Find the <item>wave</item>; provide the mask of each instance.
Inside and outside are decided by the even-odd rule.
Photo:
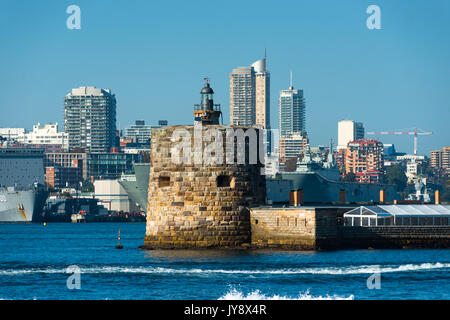
[[[258,290],[253,291],[247,294],[245,294],[241,291],[235,289],[231,289],[231,290],[217,300],[353,300],[355,296],[351,295],[347,297],[335,295],[318,296],[314,296],[310,294],[309,290],[303,293],[299,293],[299,295],[295,297],[291,297],[279,295],[275,295],[269,296],[262,293]]]
[[[326,267],[304,268],[273,269],[261,270],[205,269],[196,268],[188,269],[179,269],[160,267],[135,267],[117,266],[79,267],[82,274],[109,274],[113,273],[144,274],[222,274],[265,275],[288,275],[307,274],[330,275],[341,275],[364,274],[383,273],[404,272],[434,270],[450,268],[450,263],[438,263],[407,264],[396,266],[389,266],[369,265],[342,267]],[[73,273],[73,270],[68,272],[66,268],[50,268],[6,269],[0,270],[0,276],[8,276],[41,273]]]

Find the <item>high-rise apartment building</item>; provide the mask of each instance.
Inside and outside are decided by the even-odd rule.
[[[266,129],[270,129],[270,74],[266,68],[266,56],[264,58],[255,62],[249,67],[240,67],[232,70],[230,77],[230,124],[234,125],[251,126],[256,125],[261,128]]]
[[[305,150],[307,145],[309,144],[309,140],[306,132],[299,131],[282,137],[280,135],[279,152],[279,160],[280,166],[283,170],[285,164],[288,159],[295,158]]]
[[[64,101],[64,128],[69,138],[69,149],[71,150],[80,148],[92,153],[105,152],[109,152],[111,148],[115,147],[116,137],[116,99],[114,94],[112,94],[110,89],[105,89],[85,86],[71,90],[73,91],[66,95]]]
[[[433,150],[435,151],[431,151],[430,158],[430,163],[431,167],[438,169],[442,167],[442,151],[440,150]]]
[[[143,144],[150,144],[151,136],[151,131],[154,129],[162,127],[167,125],[167,120],[160,120],[158,124],[159,125],[146,125],[144,120],[136,120],[134,125],[129,126],[126,130],[126,134],[125,134],[127,138],[131,138],[135,140],[135,142]]]
[[[360,140],[350,141],[347,145],[347,149],[345,153],[345,170],[346,174],[350,173],[354,173],[357,181],[360,182],[379,182],[384,169],[383,166],[383,145],[379,140],[359,139]]]
[[[337,149],[346,149],[348,143],[355,140],[364,139],[364,128],[362,122],[356,122],[352,120],[344,120],[338,122],[338,145]]]
[[[447,147],[443,147],[442,156],[442,167],[448,170],[450,169],[450,146],[445,146]]]
[[[450,169],[450,148],[449,146],[445,146],[442,150],[435,150],[431,152],[430,157],[430,164],[433,168],[440,169]]]
[[[279,127],[280,138],[288,136],[294,133],[302,131],[306,131],[305,126],[305,104],[303,94],[303,90],[294,89],[292,82],[292,73],[291,75],[291,82],[288,90],[281,90],[279,100],[279,122],[278,129]]]

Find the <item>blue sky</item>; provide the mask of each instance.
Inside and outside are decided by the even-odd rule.
[[[192,105],[198,102],[203,77],[208,76],[216,93],[216,103],[221,103],[225,122],[229,123],[229,74],[232,68],[249,65],[262,57],[266,47],[268,54],[268,67],[271,74],[271,125],[277,127],[277,102],[280,90],[288,87],[290,69],[294,75],[294,87],[304,89],[306,105],[306,124],[312,145],[328,144],[329,138],[337,139],[337,121],[350,118],[363,122],[367,131],[380,131],[418,127],[434,133],[419,138],[419,154],[450,144],[450,0],[414,0],[276,1],[124,1],[76,0],[41,1],[1,0],[0,21],[0,127],[32,127],[34,123],[63,122],[63,97],[74,87],[89,85],[111,89],[116,94],[118,127],[123,128],[141,118],[154,125],[160,119],[167,119],[171,125],[192,123]],[[81,30],[69,30],[66,26],[66,7],[76,3],[81,9]],[[381,30],[369,30],[366,26],[366,7],[376,3],[381,9]],[[397,150],[412,152],[413,137],[380,136],[384,143],[395,143]]]

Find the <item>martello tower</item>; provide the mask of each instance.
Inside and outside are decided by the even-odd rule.
[[[236,247],[250,243],[250,214],[248,208],[263,203],[265,199],[265,176],[260,173],[263,165],[259,160],[252,162],[251,145],[258,151],[263,139],[253,139],[260,134],[257,128],[219,125],[219,120],[221,116],[220,105],[214,104],[213,97],[214,92],[207,80],[201,92],[201,103],[194,107],[194,125],[169,126],[152,130],[151,163],[149,185],[146,235],[144,241],[144,248],[194,248],[217,247]],[[234,161],[230,163],[227,159],[237,160],[244,153],[245,162]],[[217,156],[212,162],[207,154]],[[244,143],[239,143],[238,139],[244,139]],[[182,162],[177,156],[182,154]],[[211,146],[216,146],[211,153]],[[224,155],[221,161],[219,154]]]

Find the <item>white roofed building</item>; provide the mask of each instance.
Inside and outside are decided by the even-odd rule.
[[[365,227],[390,226],[448,226],[450,222],[450,205],[435,205],[416,204],[412,205],[385,205],[363,206],[358,207],[349,211],[344,214],[344,226]]]

